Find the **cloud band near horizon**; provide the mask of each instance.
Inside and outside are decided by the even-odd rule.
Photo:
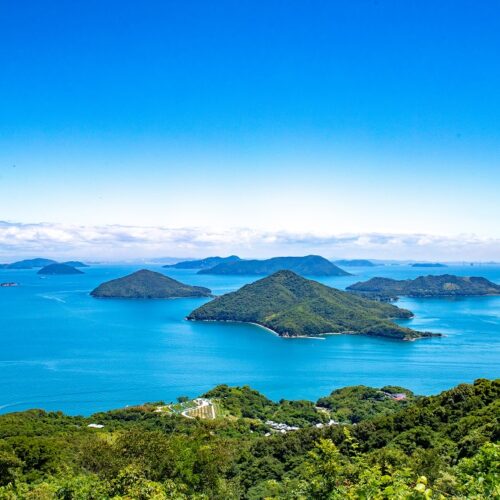
[[[379,233],[325,234],[274,232],[245,228],[238,228],[220,231],[200,228],[173,228],[165,226],[141,226],[107,225],[82,226],[51,223],[25,223],[0,221],[0,258],[2,262],[30,256],[45,256],[55,258],[75,258],[114,261],[172,256],[179,257],[203,257],[216,254],[226,255],[235,253],[247,258],[316,253],[332,258],[364,258],[406,260],[490,261],[500,260],[500,240],[480,238],[472,234],[449,236],[422,234],[383,234]]]

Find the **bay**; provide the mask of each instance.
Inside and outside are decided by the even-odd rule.
[[[500,373],[500,297],[475,297],[455,299],[401,299],[397,304],[413,311],[416,317],[403,323],[411,328],[442,332],[444,337],[405,342],[359,336],[333,335],[323,339],[282,339],[257,326],[238,324],[197,323],[184,320],[188,313],[208,299],[142,300],[94,299],[88,293],[101,282],[127,274],[142,267],[157,270],[186,283],[210,287],[216,295],[236,289],[256,277],[196,275],[196,271],[163,269],[158,266],[96,265],[85,269],[83,275],[39,277],[35,270],[0,270],[0,282],[15,281],[21,286],[0,289],[0,413],[36,408],[82,414],[158,400],[169,401],[180,395],[196,396],[218,384],[249,385],[273,399],[316,399],[339,387],[358,384],[376,386],[401,385],[421,394],[434,394],[462,382],[470,382],[479,377],[496,378]],[[465,276],[483,276],[500,284],[500,266],[479,265],[421,269],[398,265],[348,269],[354,276],[319,279],[325,284],[339,288],[377,275],[401,279],[422,275],[450,273]]]

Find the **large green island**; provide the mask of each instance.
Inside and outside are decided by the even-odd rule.
[[[436,275],[422,276],[415,279],[400,280],[396,280],[388,278],[376,277],[364,282],[359,282],[347,287],[347,290],[360,295],[372,298],[376,298],[384,300],[395,299],[400,296],[421,297],[477,296],[494,295],[500,295],[500,286],[482,277],[463,277],[446,274],[444,275]]]
[[[262,260],[241,260],[221,263],[213,267],[200,270],[197,274],[241,275],[269,275],[281,270],[289,270],[305,276],[346,276],[350,274],[323,257],[315,255],[309,255],[301,257],[278,257]]]
[[[244,286],[237,291],[220,296],[195,310],[188,316],[187,320],[212,321],[229,321],[253,323],[267,328],[283,337],[320,336],[324,334],[343,333],[368,335],[395,339],[408,340],[439,335],[427,332],[419,332],[396,324],[390,319],[413,317],[411,312],[389,304],[373,301],[344,292],[304,278],[291,271],[279,271],[270,276]]]
[[[91,292],[91,295],[98,298],[124,298],[147,299],[161,299],[191,297],[207,297],[211,296],[211,290],[205,287],[193,286],[182,283],[157,272],[143,269],[121,278],[116,279],[103,283]]]

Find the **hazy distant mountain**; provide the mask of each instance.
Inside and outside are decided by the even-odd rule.
[[[55,263],[44,267],[38,271],[38,274],[47,275],[62,275],[79,274],[83,274],[83,272],[71,266],[65,264]]]
[[[218,297],[195,310],[188,316],[188,320],[219,321],[233,321],[253,323],[269,328],[281,336],[293,337],[300,336],[316,336],[327,333],[346,333],[379,336],[408,340],[434,334],[418,332],[398,325],[389,319],[394,318],[408,318],[412,316],[411,312],[389,304],[369,300],[324,285],[304,278],[291,271],[279,271],[270,276],[244,286],[237,291]]]
[[[90,266],[80,261],[66,261],[68,262],[63,262],[63,264],[74,267],[88,267]]]
[[[500,286],[482,277],[461,277],[447,274],[436,276],[422,276],[415,279],[397,280],[386,278],[376,277],[364,282],[359,282],[347,287],[347,290],[361,294],[370,297],[389,298],[390,297],[395,298],[399,296],[424,297],[457,296],[500,295]]]
[[[298,274],[308,276],[338,276],[349,275],[349,273],[341,269],[331,262],[320,256],[311,255],[303,257],[279,257],[263,260],[239,260],[235,262],[228,262],[219,264],[214,267],[206,269],[202,269],[198,274],[244,275],[268,275],[276,272],[280,270],[291,270]]]
[[[187,297],[207,297],[211,295],[211,290],[203,287],[187,285],[157,272],[143,269],[121,278],[116,279],[103,283],[91,292],[91,296],[102,298],[130,298],[161,299]]]
[[[412,264],[412,267],[423,268],[438,268],[447,267],[447,265],[440,263],[416,263]]]
[[[35,258],[33,259],[27,259],[4,265],[4,268],[11,269],[25,269],[40,268],[57,262],[51,259],[39,258]]]
[[[220,256],[210,257],[199,260],[191,260],[178,262],[174,264],[164,265],[163,268],[189,269],[204,269],[211,268],[219,264],[223,263],[239,261],[241,259],[237,256],[233,255],[228,257],[218,257]]]
[[[372,267],[376,266],[376,264],[369,260],[361,259],[354,259],[348,260],[344,259],[342,260],[338,260],[334,261],[334,263],[340,266],[353,267]]]

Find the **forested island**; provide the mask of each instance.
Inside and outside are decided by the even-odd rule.
[[[391,319],[413,317],[411,312],[389,304],[373,301],[344,292],[304,278],[291,271],[278,271],[272,275],[242,287],[237,291],[218,297],[195,310],[188,316],[187,320],[210,321],[231,321],[253,323],[267,328],[284,337],[317,336],[330,333],[360,334],[406,340],[437,335],[427,332],[419,332],[396,324]]]
[[[211,290],[205,287],[193,286],[185,284],[157,272],[143,269],[121,278],[116,279],[103,283],[91,292],[91,295],[98,298],[116,298],[139,299],[161,299],[191,297],[207,297],[211,296]]]
[[[359,282],[347,287],[347,290],[371,298],[378,298],[384,300],[395,299],[400,296],[421,297],[477,296],[492,295],[500,295],[500,286],[482,277],[463,277],[445,274],[446,275],[436,275],[422,276],[415,279],[400,280],[396,280],[388,278],[376,277],[364,282]]]
[[[350,274],[321,256],[312,255],[301,257],[278,257],[262,260],[240,260],[233,262],[228,262],[222,263],[210,268],[200,270],[198,274],[242,275],[268,275],[281,270],[289,270],[301,275],[310,276],[345,276]]]
[[[222,263],[226,263],[235,262],[241,260],[238,256],[234,255],[227,257],[222,257],[216,256],[198,260],[190,260],[178,262],[174,264],[163,265],[164,268],[187,269],[205,269],[212,268],[217,265]]]
[[[37,274],[46,275],[66,275],[83,274],[83,272],[76,268],[65,264],[54,263],[46,266],[39,270]]]
[[[195,406],[197,402],[181,397],[182,403],[167,404],[160,402],[94,414],[90,417],[68,416],[60,412],[34,410],[0,415],[0,499],[52,499],[109,500],[113,499],[198,500],[412,499],[431,500],[450,498],[460,500],[500,498],[498,417],[500,413],[500,381],[481,379],[429,397],[414,397],[410,391],[389,386],[378,389],[358,386],[338,390],[315,403],[308,401],[272,401],[248,387],[219,386],[203,395],[203,401],[214,410],[209,414],[186,418],[184,410]],[[394,390],[408,394],[407,399],[396,400]]]

